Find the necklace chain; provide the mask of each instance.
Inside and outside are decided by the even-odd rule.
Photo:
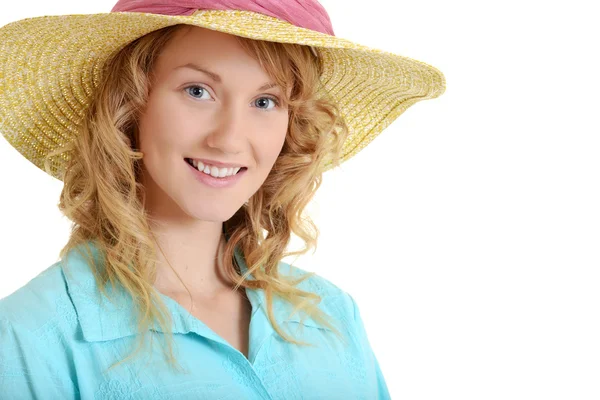
[[[183,284],[183,281],[175,269],[173,268],[165,254],[158,242],[158,241],[152,232],[151,233],[155,242],[166,261],[169,266],[177,276]],[[217,250],[217,262],[219,269],[221,266],[221,257],[222,249],[224,242],[222,234],[219,241],[219,244]]]

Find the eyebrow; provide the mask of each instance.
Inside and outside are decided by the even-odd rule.
[[[193,63],[188,63],[181,66],[176,67],[175,70],[180,69],[186,68],[195,70],[203,73],[209,76],[210,78],[218,83],[222,83],[222,78],[217,74],[197,65]],[[261,86],[258,90],[259,91],[267,90],[278,86],[275,82],[270,82]]]

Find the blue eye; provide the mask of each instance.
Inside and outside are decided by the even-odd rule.
[[[202,99],[203,97],[202,96],[207,94],[208,98],[211,98],[209,93],[206,89],[201,86],[197,85],[193,85],[185,88],[186,91],[193,97],[197,99]],[[196,96],[200,96],[201,97],[196,97]]]
[[[265,110],[269,110],[279,105],[279,103],[277,99],[270,97],[262,97],[254,101],[254,103],[257,107],[258,108]],[[273,103],[273,107],[269,107],[269,100]]]

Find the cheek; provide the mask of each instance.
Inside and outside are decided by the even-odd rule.
[[[188,120],[177,114],[178,110],[172,103],[150,98],[147,106],[143,114],[140,119],[140,132],[139,132],[141,147],[152,148],[163,148],[172,146],[181,138],[186,131],[184,122]],[[172,132],[180,132],[180,135],[173,135]]]
[[[155,101],[154,102],[151,97],[148,101],[146,108],[140,118],[139,125],[139,137],[142,150],[146,148],[154,147],[157,141],[160,141],[161,124],[162,118],[161,112]]]
[[[288,124],[287,115],[286,118],[279,121],[275,121],[267,127],[261,136],[261,146],[263,157],[272,166],[275,162],[282,149],[287,134]]]

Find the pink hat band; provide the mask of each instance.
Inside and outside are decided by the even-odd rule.
[[[322,5],[315,0],[119,0],[111,12],[138,12],[169,15],[191,15],[197,10],[227,10],[252,11],[280,19],[288,22],[296,26],[316,31],[334,36],[332,25],[329,17]]]

